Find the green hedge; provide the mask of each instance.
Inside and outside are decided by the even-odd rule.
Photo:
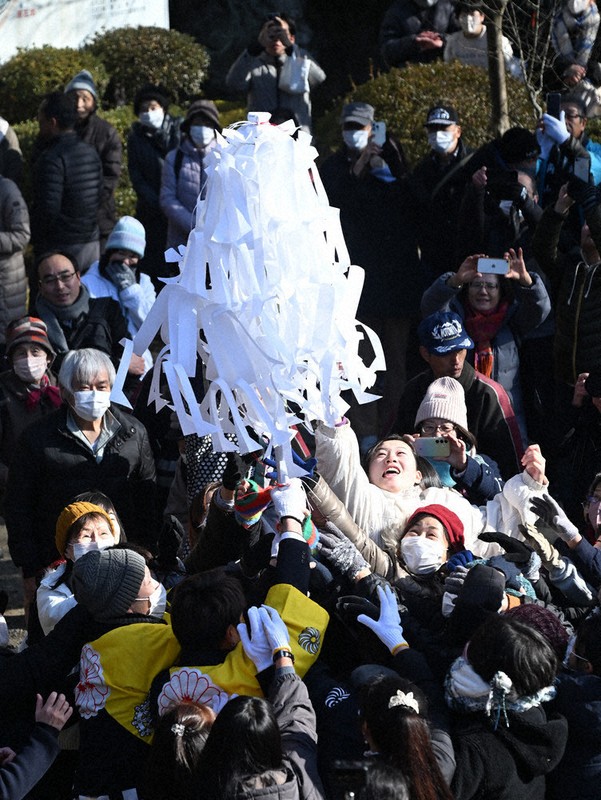
[[[136,91],[148,83],[164,86],[173,102],[180,103],[200,93],[209,65],[208,52],[189,35],[156,27],[138,27],[117,29],[99,34],[83,49],[102,62],[111,78],[107,99],[110,105],[132,102]]]
[[[2,115],[12,124],[35,118],[41,101],[47,93],[63,89],[65,84],[76,74],[84,68],[92,73],[101,96],[108,84],[108,74],[101,61],[91,53],[69,48],[55,48],[48,45],[40,48],[20,49],[14,57],[0,66],[0,107]]]
[[[423,126],[428,109],[439,101],[453,105],[458,111],[465,141],[472,147],[480,146],[491,138],[490,124],[491,110],[487,75],[484,70],[455,62],[450,64],[437,62],[428,65],[415,64],[402,69],[393,69],[357,87],[317,122],[315,131],[321,155],[325,156],[340,146],[340,112],[344,102],[363,101],[372,104],[376,110],[376,118],[386,122],[388,130],[399,139],[411,164],[415,164],[429,150]],[[532,128],[535,122],[526,92],[522,84],[508,76],[507,81],[511,124]]]

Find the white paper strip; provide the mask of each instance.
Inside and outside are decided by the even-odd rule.
[[[293,140],[283,127],[245,123],[227,129],[207,160],[208,183],[205,199],[197,204],[196,224],[185,246],[165,254],[170,261],[179,261],[180,275],[164,281],[166,285],[135,338],[132,351],[142,353],[159,332],[165,345],[157,358],[149,398],[160,409],[166,402],[177,414],[184,433],[211,434],[216,450],[227,451],[234,446],[225,434],[235,434],[240,452],[254,450],[265,435],[276,450],[281,473],[299,474],[291,458],[292,425],[320,420],[333,425],[348,406],[339,394],[349,388],[362,403],[375,398],[367,390],[373,385],[377,371],[385,368],[382,346],[374,332],[356,323],[356,312],[363,284],[363,269],[351,265],[340,225],[338,209],[331,208],[314,163],[316,152],[306,136]],[[196,402],[191,381],[196,374],[199,356],[209,388],[201,403]],[[368,336],[376,357],[366,366],[357,354],[362,336]],[[161,369],[167,379],[160,383]]]

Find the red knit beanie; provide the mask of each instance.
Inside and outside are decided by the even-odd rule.
[[[428,515],[434,517],[440,521],[445,528],[448,536],[451,551],[455,553],[464,549],[464,526],[462,521],[455,513],[444,506],[437,504],[433,504],[417,508],[407,522],[404,528],[404,534],[418,515]]]

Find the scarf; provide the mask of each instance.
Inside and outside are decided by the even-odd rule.
[[[39,294],[36,300],[36,309],[39,316],[45,323],[47,327],[49,339],[56,353],[66,353],[70,349],[67,342],[63,328],[64,323],[67,327],[89,313],[90,294],[86,286],[82,282],[78,298],[69,306],[58,306],[51,303]]]
[[[505,319],[509,305],[508,301],[501,301],[495,310],[484,312],[476,311],[468,301],[466,305],[465,328],[475,344],[474,369],[487,377],[492,377],[494,358],[493,350],[491,342],[497,334]]]
[[[447,704],[451,709],[464,713],[484,711],[487,716],[493,719],[493,729],[497,729],[502,714],[506,727],[510,727],[507,712],[522,713],[551,699],[556,695],[555,686],[546,686],[530,696],[517,697],[511,678],[505,673],[499,670],[488,684],[475,671],[467,659],[462,655],[454,661],[447,674],[445,681],[445,697]],[[509,699],[510,693],[515,699]]]
[[[62,404],[62,400],[59,388],[50,384],[48,376],[44,375],[41,380],[39,387],[34,387],[28,390],[25,397],[25,401],[26,409],[30,412],[36,410],[42,403],[45,399],[48,404],[57,409]]]

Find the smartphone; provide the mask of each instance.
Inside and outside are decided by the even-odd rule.
[[[444,458],[450,456],[450,443],[448,439],[444,437],[419,437],[414,440],[414,446],[417,454],[424,457],[431,458]]]
[[[557,92],[552,92],[547,94],[546,104],[547,106],[547,113],[552,116],[558,119],[560,118],[561,108],[561,93]]]
[[[509,273],[509,264],[508,260],[500,258],[479,258],[477,264],[477,269],[478,273],[503,275]]]
[[[590,159],[583,157],[577,157],[574,162],[573,173],[576,178],[578,178],[588,184],[589,183],[590,163]]]
[[[381,147],[385,144],[386,138],[386,123],[383,121],[374,121],[372,124],[372,139],[375,144]]]

